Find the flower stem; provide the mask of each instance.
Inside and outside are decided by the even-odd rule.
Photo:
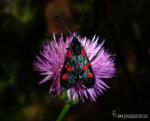
[[[56,121],[63,121],[63,120],[65,116],[69,110],[72,104],[71,103],[67,103],[67,105],[66,103],[63,109],[59,115]]]

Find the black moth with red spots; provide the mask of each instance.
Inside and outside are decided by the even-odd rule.
[[[92,69],[91,65],[89,61],[86,53],[83,46],[81,44],[76,37],[74,37],[68,49],[67,50],[67,54],[62,70],[60,77],[60,83],[64,90],[66,90],[70,88],[72,86],[78,81],[82,81],[81,82],[86,88],[88,88],[92,87],[95,83],[95,76]]]

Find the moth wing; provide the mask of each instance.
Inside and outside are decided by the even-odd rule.
[[[76,81],[75,74],[74,63],[73,65],[74,61],[72,59],[72,52],[69,48],[68,50],[65,62],[64,63],[60,77],[60,84],[63,88],[65,90],[69,89],[72,85],[73,86]]]
[[[95,76],[93,72],[92,67],[89,61],[86,53],[83,47],[82,46],[81,55],[83,57],[80,57],[79,70],[80,73],[79,74],[80,80],[83,85],[88,88],[92,87],[95,83]]]

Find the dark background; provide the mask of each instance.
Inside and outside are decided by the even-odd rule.
[[[55,19],[55,16],[61,15],[64,19],[71,30],[79,32],[81,35],[90,37],[91,39],[94,34],[98,35],[102,39],[106,39],[105,48],[115,54],[115,62],[117,70],[116,77],[109,79],[107,84],[111,87],[104,95],[98,97],[97,102],[93,103],[87,101],[73,106],[65,118],[65,121],[110,121],[115,119],[112,115],[113,110],[118,114],[149,114],[150,104],[150,96],[149,92],[150,84],[150,47],[149,43],[150,29],[150,0],[69,0],[1,0],[0,3],[0,121],[54,121],[60,112],[64,104],[58,97],[49,96],[48,92],[49,84],[47,83],[39,86],[37,83],[41,79],[37,73],[33,71],[32,64],[36,54],[40,48],[42,43],[46,37],[51,35],[54,32],[59,35],[61,33],[67,34],[67,32],[61,24]]]

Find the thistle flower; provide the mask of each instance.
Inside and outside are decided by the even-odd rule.
[[[89,39],[85,37],[83,38],[79,36],[77,36],[78,40],[84,48],[92,68],[95,78],[95,82],[93,86],[89,88],[87,88],[80,82],[82,81],[76,81],[70,88],[66,90],[67,92],[68,97],[70,101],[80,100],[84,102],[85,100],[86,99],[92,101],[96,101],[97,96],[101,95],[109,86],[105,83],[103,79],[106,78],[112,78],[115,72],[114,61],[111,55],[106,51],[105,51],[103,47],[104,41],[103,41],[99,45],[98,39],[99,41],[99,37],[94,36],[92,40]],[[36,56],[36,60],[34,62],[34,67],[36,71],[40,72],[40,74],[44,76],[44,79],[39,82],[39,84],[41,84],[47,81],[51,81],[51,83],[49,91],[50,94],[57,95],[61,93],[63,91],[62,87],[60,83],[60,77],[65,59],[67,54],[67,49],[70,45],[73,39],[73,35],[70,36],[65,38],[61,35],[61,37],[57,38],[56,38],[54,34],[53,37],[52,41],[48,41],[43,44],[43,50]],[[87,76],[91,77],[94,75],[90,74]],[[65,76],[64,74],[62,78],[66,78],[66,74]],[[72,71],[72,68],[67,68],[71,71]],[[83,67],[84,70],[88,67]]]

